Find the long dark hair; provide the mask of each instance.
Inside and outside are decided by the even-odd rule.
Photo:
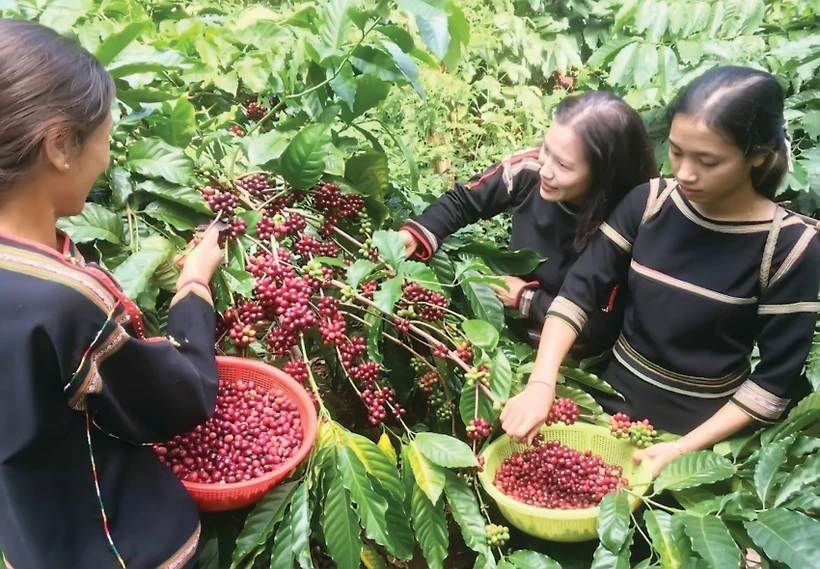
[[[80,147],[94,130],[102,125],[110,114],[115,92],[114,82],[101,63],[75,42],[40,24],[22,20],[0,19],[0,194],[29,174],[36,166],[43,142],[49,135],[62,134],[68,143]]]
[[[734,66],[724,66],[710,70],[689,84],[668,109],[669,122],[679,113],[702,119],[711,128],[723,134],[739,147],[748,159],[765,152],[767,156],[762,165],[751,170],[751,181],[756,192],[772,200],[788,168],[788,146],[784,115],[784,93],[774,76],[767,72],[746,67]]]
[[[554,118],[558,123],[571,127],[581,140],[592,175],[592,184],[582,209],[574,243],[576,250],[580,251],[584,249],[601,224],[609,217],[615,207],[630,190],[659,175],[652,145],[644,124],[638,113],[617,96],[609,92],[596,91],[565,98],[556,108]]]

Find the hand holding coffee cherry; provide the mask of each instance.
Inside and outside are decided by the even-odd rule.
[[[554,386],[540,381],[530,381],[525,390],[508,400],[501,413],[500,419],[503,430],[511,437],[514,442],[524,442],[529,445],[536,437],[549,416],[555,397]]]
[[[222,260],[222,252],[219,246],[219,230],[213,226],[203,234],[198,245],[186,256],[177,260],[177,264],[182,267],[177,283],[177,287],[193,280],[198,280],[208,283]]]

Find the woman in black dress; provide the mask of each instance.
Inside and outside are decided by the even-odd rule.
[[[215,231],[209,231],[184,262],[168,319],[168,338],[145,339],[141,314],[106,272],[85,262],[68,237],[55,228],[57,218],[79,214],[95,179],[108,167],[114,84],[101,63],[71,41],[36,23],[0,19],[0,316],[0,356],[4,369],[0,382],[0,546],[9,569],[180,569],[194,566],[199,539],[199,518],[194,503],[173,473],[157,459],[150,443],[167,440],[207,420],[215,409],[218,380],[213,348],[214,313],[208,283],[221,258]]]
[[[820,249],[815,230],[771,201],[788,167],[788,146],[784,126],[782,89],[771,74],[749,68],[721,67],[706,73],[688,87],[670,109],[669,155],[675,178],[644,184],[628,194],[570,272],[546,319],[543,334],[552,340],[541,345],[536,364],[525,391],[508,402],[502,414],[502,426],[514,439],[532,441],[552,405],[558,365],[600,301],[615,284],[628,284],[623,331],[614,348],[615,358],[603,377],[625,396],[626,402],[605,397],[600,402],[610,412],[624,412],[637,419],[647,418],[657,427],[682,435],[678,442],[658,444],[642,452],[637,459],[651,459],[656,473],[681,453],[707,448],[756,422],[777,422],[789,403],[811,345],[818,308],[817,297],[820,284]],[[756,342],[762,357],[753,372],[750,368],[750,355]]]
[[[505,306],[518,309],[526,318],[527,335],[532,344],[537,344],[546,314],[566,275],[599,227],[629,190],[658,174],[652,146],[640,116],[617,96],[606,92],[592,92],[565,98],[556,108],[553,122],[539,147],[519,152],[444,194],[417,218],[407,222],[401,231],[408,256],[414,254],[426,261],[446,237],[468,224],[508,211],[512,214],[511,250],[529,249],[548,259],[528,275],[506,276],[507,290],[496,286],[496,291]],[[612,346],[620,327],[623,303],[614,287],[594,310],[588,327],[575,347],[584,354],[597,354]]]

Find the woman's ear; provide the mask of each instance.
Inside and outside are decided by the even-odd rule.
[[[773,151],[769,149],[758,152],[752,156],[750,162],[752,167],[757,168],[762,166],[770,156],[773,156]]]
[[[43,156],[47,162],[52,165],[55,169],[61,172],[70,169],[69,152],[70,146],[67,139],[67,133],[63,130],[54,133],[50,133],[44,138],[43,145]]]

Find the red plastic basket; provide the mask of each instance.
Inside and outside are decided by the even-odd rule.
[[[232,510],[247,506],[258,501],[268,492],[288,477],[307,456],[314,444],[317,433],[317,415],[314,404],[305,389],[294,379],[280,370],[260,362],[241,358],[220,356],[216,358],[220,380],[226,380],[234,383],[238,381],[254,381],[259,391],[281,389],[290,400],[297,406],[303,429],[303,443],[278,469],[253,480],[228,484],[224,483],[208,484],[183,481],[185,487],[194,499],[199,510],[208,512]]]

